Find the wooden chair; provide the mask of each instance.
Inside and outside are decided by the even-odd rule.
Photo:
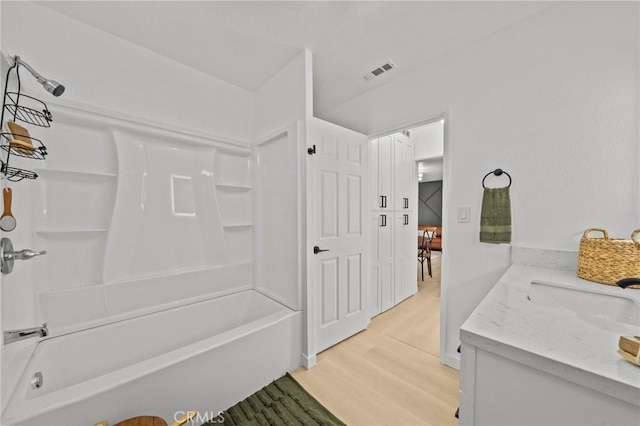
[[[431,242],[435,234],[435,229],[428,227],[422,227],[418,229],[418,260],[421,264],[421,269],[422,281],[424,281],[424,262],[427,262],[429,276],[432,277],[431,258]]]

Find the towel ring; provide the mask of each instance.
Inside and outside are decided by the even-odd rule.
[[[486,188],[485,183],[486,178],[490,175],[492,174],[496,176],[501,176],[503,173],[506,174],[509,179],[509,183],[506,188],[510,188],[512,181],[511,177],[508,172],[501,170],[503,169],[498,168],[493,171],[490,172],[485,175],[482,181],[482,184],[483,188]]]

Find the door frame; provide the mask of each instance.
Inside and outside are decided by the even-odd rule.
[[[383,131],[367,135],[370,141],[374,139],[425,125],[444,119],[443,152],[443,210],[442,225],[443,229],[450,229],[449,224],[449,214],[450,184],[451,180],[450,171],[450,140],[449,136],[451,117],[451,111],[448,109],[443,112],[436,115],[431,115],[423,119],[416,121],[410,121],[402,125],[393,127]],[[448,246],[450,232],[445,232],[442,238],[441,275],[440,318],[440,334],[439,353],[440,363],[459,368],[459,360],[446,356],[447,336],[447,312],[449,287],[450,267],[445,251]]]

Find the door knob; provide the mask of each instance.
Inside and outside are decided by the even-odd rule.
[[[328,249],[321,249],[317,246],[314,246],[313,250],[314,254],[319,254],[317,253],[329,251]]]

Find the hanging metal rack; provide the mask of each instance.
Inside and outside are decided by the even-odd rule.
[[[5,125],[5,113],[9,113],[14,122],[18,121],[40,127],[50,127],[52,120],[52,116],[45,103],[39,99],[21,93],[21,84],[19,70],[20,65],[24,63],[16,56],[6,74],[2,109],[0,119],[0,125]],[[5,158],[0,160],[0,173],[4,175],[7,180],[15,182],[25,179],[35,179],[39,176],[33,171],[16,167],[10,165],[10,159],[14,156],[43,161],[47,154],[47,150],[42,141],[29,135],[11,131],[0,133],[0,149],[6,152]],[[9,91],[10,78],[14,71],[17,84],[17,91]],[[30,145],[26,147],[14,142],[18,140],[28,140]],[[43,78],[29,67],[27,68],[31,73],[38,76],[38,81]]]

